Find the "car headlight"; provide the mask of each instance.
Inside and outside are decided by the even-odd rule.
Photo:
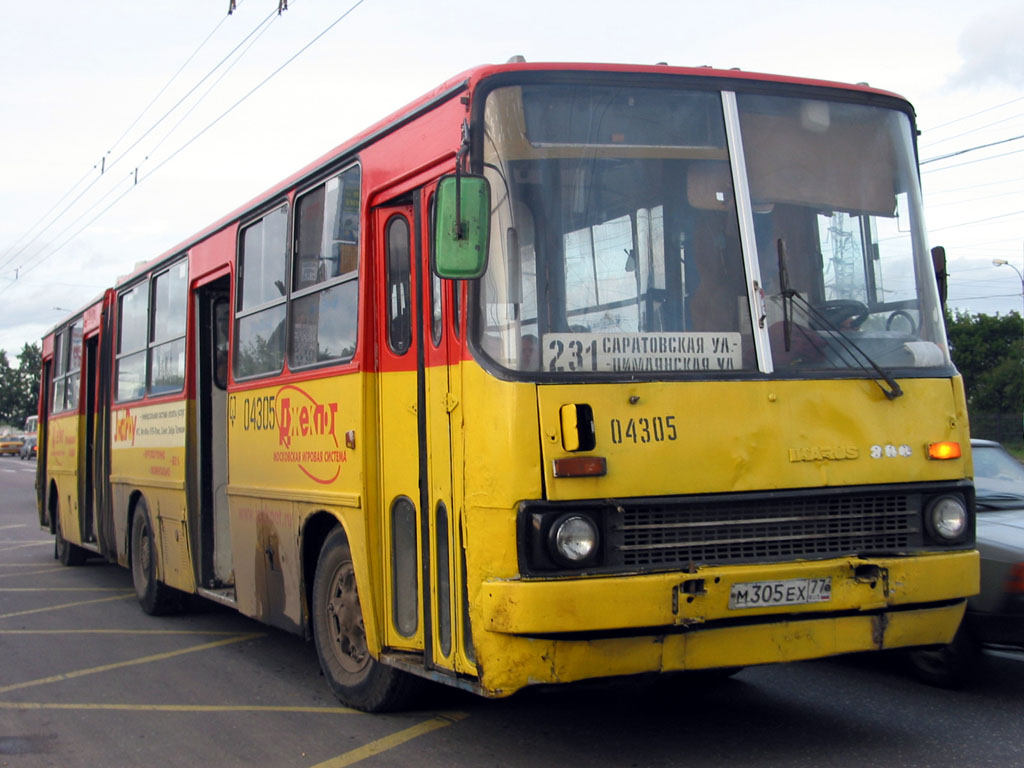
[[[947,542],[954,542],[962,538],[968,527],[968,513],[963,500],[956,496],[943,496],[931,502],[926,511],[926,524],[929,531],[935,538]]]
[[[555,521],[550,530],[549,539],[552,556],[562,564],[571,567],[582,566],[593,560],[598,549],[599,535],[595,523],[588,517],[578,514],[567,514]]]

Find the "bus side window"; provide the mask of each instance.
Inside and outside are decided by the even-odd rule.
[[[162,394],[179,391],[183,388],[185,379],[185,337],[186,331],[188,266],[186,261],[181,261],[170,269],[155,276],[152,281],[149,363],[149,394]]]
[[[228,382],[228,376],[227,372],[229,351],[228,329],[229,325],[229,303],[227,298],[220,298],[213,304],[213,346],[215,358],[214,373],[214,380],[215,386],[222,390],[226,390]]]
[[[410,271],[410,230],[408,220],[399,214],[391,218],[386,224],[387,260],[388,345],[395,354],[403,354],[409,349],[411,342]]]
[[[354,165],[335,177],[301,195],[296,202],[296,235],[291,287],[289,368],[294,369],[330,362],[345,362],[354,358],[357,341],[358,309],[358,269],[360,178],[360,166]]]
[[[234,373],[236,378],[279,372],[283,368],[285,341],[287,242],[288,205],[283,205],[245,228],[240,239],[236,320]]]
[[[115,375],[117,382],[115,400],[119,402],[141,398],[145,395],[147,356],[147,334],[149,310],[149,286],[147,280],[134,286],[120,295],[118,301],[118,325],[116,369]]]
[[[440,345],[443,327],[443,284],[441,279],[434,271],[430,269],[429,283],[431,314],[431,340],[435,349]],[[432,194],[428,204],[432,226],[432,232],[436,216],[435,200]]]

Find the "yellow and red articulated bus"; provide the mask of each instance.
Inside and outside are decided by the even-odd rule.
[[[267,623],[313,637],[328,684],[343,702],[369,711],[398,707],[425,678],[500,697],[529,685],[759,664],[949,642],[978,583],[968,426],[961,380],[950,360],[922,216],[912,107],[900,97],[865,87],[707,68],[518,63],[472,69],[374,126],[123,280],[45,337],[41,406],[40,516],[69,566],[95,553],[129,568],[144,611],[179,610],[182,594],[197,593]]]

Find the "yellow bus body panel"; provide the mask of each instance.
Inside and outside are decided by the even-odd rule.
[[[128,514],[133,494],[139,493],[145,500],[158,543],[156,570],[158,578],[173,587],[188,592],[196,590],[187,522],[186,469],[186,437],[193,402],[180,400],[151,404],[130,404],[111,413],[111,444],[110,477],[114,508],[119,511],[114,516],[119,563],[128,565],[130,528]]]
[[[62,536],[68,541],[74,544],[82,544],[79,522],[78,465],[80,454],[80,435],[84,430],[79,429],[83,418],[74,412],[52,417],[47,433],[46,466],[48,479],[47,502],[57,504]]]
[[[714,629],[680,634],[570,641],[520,638],[489,654],[490,667],[485,666],[481,682],[484,693],[491,696],[508,695],[527,684],[564,683],[594,678],[798,661],[871,649],[903,647],[923,643],[946,642],[964,614],[963,603],[876,616],[844,616],[840,618],[785,620],[773,623]]]
[[[793,563],[695,568],[693,573],[669,573],[585,579],[488,581],[481,592],[485,628],[493,632],[527,635],[605,631],[635,628],[699,627],[708,622],[754,615],[762,617],[800,612],[805,614],[853,610],[866,611],[967,597],[978,592],[977,556],[972,550],[943,554],[930,554],[915,558],[849,558]],[[729,597],[733,584],[799,578],[829,578],[833,587],[829,602],[740,610],[728,609]],[[696,584],[697,593],[686,593],[685,583]]]
[[[785,662],[877,649],[888,649],[950,642],[966,608],[964,600],[917,606],[917,601],[969,594],[977,590],[977,554],[972,552],[924,557],[922,562],[895,559],[843,560],[783,566],[700,569],[696,575],[662,574],[654,576],[589,580],[585,582],[487,583],[483,587],[482,614],[491,631],[475,631],[483,692],[493,696],[506,695],[533,683],[568,682],[597,677]],[[732,611],[736,617],[726,616],[730,585],[735,581],[816,576],[833,573],[835,594],[829,606],[789,606],[753,611]],[[676,588],[685,580],[702,577],[714,585],[688,605],[682,597],[678,614],[673,608]],[[589,627],[607,631],[643,628],[635,637],[596,636],[592,639],[555,639],[552,635],[561,632],[586,632]],[[888,570],[890,588],[888,598],[881,583],[856,582],[854,569],[869,564]],[[715,619],[737,618],[754,613],[755,622],[739,626],[716,626]],[[840,615],[821,616],[822,610],[842,611]]]
[[[962,480],[971,475],[969,432],[960,378],[901,380],[906,395],[890,402],[870,380],[706,382],[652,382],[632,384],[542,385],[496,380],[471,362],[462,364],[466,416],[465,527],[468,595],[482,692],[503,696],[527,685],[638,673],[790,661],[858,651],[949,642],[962,618],[966,597],[978,591],[978,557],[975,550],[923,553],[911,557],[839,558],[754,565],[710,566],[651,574],[523,578],[518,569],[517,504],[529,499],[572,500],[685,495]],[[733,583],[829,577],[834,592],[828,604],[729,610],[728,603]],[[561,407],[568,404],[588,404],[594,413],[596,445],[592,451],[569,451],[574,435],[563,441]],[[607,474],[600,477],[554,477],[553,462],[560,457],[598,455],[607,459]],[[948,462],[928,459],[928,443],[958,440],[965,457]],[[750,624],[723,627],[725,621],[743,616]],[[523,417],[539,408],[539,421]]]
[[[366,585],[364,605],[371,606],[379,587],[369,571],[366,554],[368,532],[363,452],[376,445],[369,437],[374,426],[365,424],[362,393],[363,375],[349,374],[233,392],[228,395],[228,446],[230,474],[227,492],[238,611],[283,628],[302,632],[305,612],[300,541],[305,520],[319,512],[327,512],[344,525],[352,550],[358,584]],[[379,648],[378,625],[371,610],[364,617],[370,649]],[[346,447],[346,436],[350,431],[357,448]]]
[[[905,395],[888,401],[874,382],[861,380],[683,383],[656,382],[630,385],[591,385],[538,386],[545,480],[549,500],[729,492],[931,481],[968,477],[968,460],[934,461],[928,458],[927,445],[941,441],[959,441],[968,455],[969,433],[966,415],[958,409],[955,393],[960,383],[945,379],[912,379],[901,382]],[[596,446],[592,452],[575,453],[564,450],[559,408],[568,403],[590,404],[594,414]],[[552,461],[562,457],[594,454],[607,458],[607,475],[594,478],[555,478]]]

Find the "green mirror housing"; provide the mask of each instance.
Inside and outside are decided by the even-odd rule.
[[[480,277],[486,268],[489,239],[490,205],[490,189],[488,181],[483,176],[467,175],[447,175],[440,179],[436,192],[436,220],[434,236],[434,270],[439,277],[451,279],[474,279]]]

